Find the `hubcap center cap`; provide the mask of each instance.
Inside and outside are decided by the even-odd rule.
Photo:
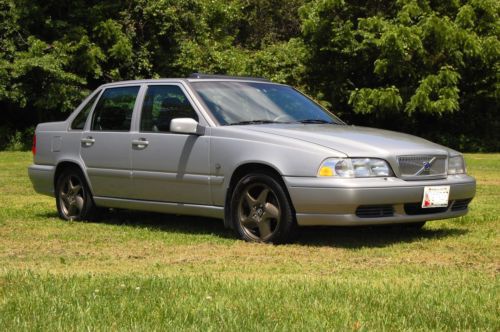
[[[265,211],[262,205],[257,205],[259,206],[254,206],[252,209],[252,217],[257,221],[261,221]]]

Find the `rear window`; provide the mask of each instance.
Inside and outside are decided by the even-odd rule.
[[[96,131],[129,131],[131,123],[132,115],[137,95],[140,87],[138,86],[134,86],[128,87],[109,88],[104,91],[95,108],[92,121],[91,130]]]
[[[87,103],[81,110],[72,122],[71,127],[71,129],[76,130],[83,130],[84,127],[88,116],[90,113],[96,100],[99,95],[99,91],[98,93],[96,93],[94,97],[89,101]]]

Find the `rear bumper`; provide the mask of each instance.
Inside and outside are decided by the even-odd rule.
[[[284,178],[296,212],[298,224],[302,226],[335,225],[368,225],[417,222],[458,217],[468,213],[467,202],[475,196],[476,184],[474,178],[464,175],[454,175],[441,180],[413,181],[405,181],[397,178],[347,179],[288,177]],[[450,185],[450,191],[449,204],[448,208],[429,210],[419,208],[425,186],[441,186]],[[366,214],[367,209],[370,213]]]
[[[54,180],[55,166],[45,165],[40,165],[34,164],[28,167],[28,174],[31,181],[36,192],[40,193],[45,195],[54,196]]]

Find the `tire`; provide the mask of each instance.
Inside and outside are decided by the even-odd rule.
[[[230,204],[230,213],[233,226],[239,237],[244,240],[250,242],[258,242],[279,244],[290,242],[295,239],[298,227],[295,218],[295,214],[287,194],[281,184],[274,177],[269,174],[263,173],[253,173],[245,176],[238,181],[232,193]]]
[[[74,168],[68,168],[61,173],[56,182],[56,204],[59,216],[62,220],[74,220],[78,221],[85,220],[92,220],[97,214],[97,209],[94,203],[91,192],[81,171]]]

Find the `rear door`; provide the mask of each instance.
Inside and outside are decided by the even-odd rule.
[[[95,196],[126,198],[130,197],[132,190],[131,167],[131,127],[132,117],[140,87],[140,86],[109,87],[103,91],[94,109],[89,128],[82,132],[81,143],[81,156],[86,166],[88,174]]]
[[[133,134],[132,163],[134,192],[133,198],[144,200],[181,203],[210,204],[209,175],[209,137],[170,132],[170,121],[175,118],[192,118],[198,121],[201,120],[182,85],[174,83],[170,84],[154,84],[148,85],[142,105],[139,123],[138,132]]]

